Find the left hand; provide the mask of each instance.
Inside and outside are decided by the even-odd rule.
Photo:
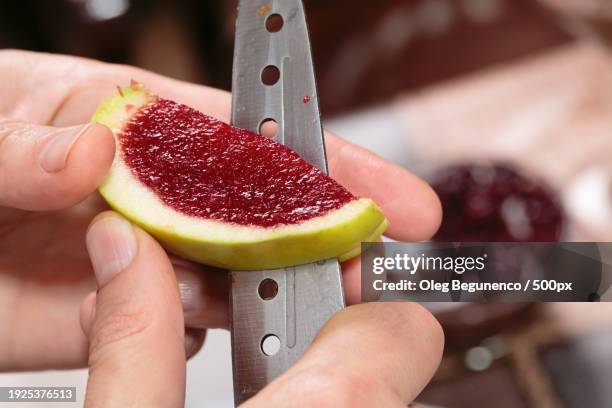
[[[115,92],[117,85],[126,85],[134,78],[163,97],[179,101],[225,121],[229,121],[231,95],[227,92],[170,79],[133,67],[108,64],[80,58],[18,51],[2,50],[0,56],[0,243],[0,371],[82,367],[88,362],[88,342],[79,325],[79,304],[96,286],[83,241],[87,227],[95,215],[108,208],[95,191],[110,166],[114,152],[114,139],[104,127],[97,125],[92,137],[79,138],[72,149],[65,168],[45,174],[34,159],[55,128],[88,123],[98,103]],[[441,216],[439,201],[427,184],[403,169],[326,132],[327,151],[331,176],[356,195],[370,197],[378,203],[390,221],[389,237],[407,241],[427,239],[437,229]],[[173,264],[183,301],[186,338],[190,340],[190,352],[195,352],[202,343],[204,328],[226,327],[228,323],[228,291],[226,274],[176,259]],[[344,284],[348,303],[359,302],[360,293],[359,258],[343,264]]]

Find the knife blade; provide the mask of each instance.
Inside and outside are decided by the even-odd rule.
[[[237,17],[232,82],[232,125],[258,132],[263,121],[271,119],[277,122],[276,141],[290,147],[315,167],[327,174],[327,164],[309,38],[302,0],[239,0]],[[324,323],[336,312],[345,306],[339,263],[335,258],[319,262],[274,270],[256,271],[230,271],[230,315],[235,405],[244,402],[292,365],[305,350]]]

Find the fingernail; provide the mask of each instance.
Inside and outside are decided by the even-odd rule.
[[[137,244],[132,225],[127,221],[117,215],[108,215],[98,220],[89,228],[86,239],[87,247],[94,270],[98,286],[101,287],[108,283],[111,279],[130,264],[135,256],[137,249]]]
[[[179,289],[182,304],[184,313],[198,310],[203,305],[203,298],[201,280],[197,274],[201,273],[193,268],[187,267],[184,265],[173,263]]]
[[[53,173],[58,172],[65,168],[68,156],[72,147],[79,137],[87,131],[91,124],[81,125],[59,130],[52,135],[42,148],[40,152],[39,161],[41,168],[48,173]]]

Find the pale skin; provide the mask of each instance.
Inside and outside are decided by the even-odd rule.
[[[225,272],[206,268],[169,256],[148,234],[109,210],[95,191],[112,163],[116,144],[109,130],[98,124],[82,130],[100,101],[134,78],[157,94],[186,104],[228,122],[231,96],[223,91],[173,80],[132,67],[106,64],[79,58],[5,50],[0,52],[0,269],[0,371],[28,370],[90,366],[86,405],[91,406],[184,406],[185,360],[201,347],[206,328],[228,327],[228,288]],[[439,362],[444,339],[435,319],[420,306],[408,303],[359,304],[339,313],[325,325],[310,348],[297,364],[245,405],[252,406],[406,406],[428,382]],[[330,175],[356,195],[375,199],[391,222],[387,235],[398,240],[411,241],[427,239],[437,230],[441,216],[439,201],[427,184],[403,169],[326,132]],[[359,260],[351,260],[342,266],[348,304],[359,303]]]

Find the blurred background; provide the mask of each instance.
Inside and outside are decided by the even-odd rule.
[[[599,0],[305,0],[325,127],[392,160],[429,180],[440,196],[445,210],[443,225],[434,240],[481,241],[612,241],[612,47],[612,1]],[[438,373],[419,398],[419,402],[444,407],[612,407],[612,388],[608,386],[608,375],[612,374],[612,308],[604,304],[550,304],[441,304],[430,306],[443,324],[447,338],[446,355]],[[230,89],[235,1],[93,0],[11,0],[0,2],[0,46],[74,55],[139,66],[169,76],[225,89]],[[232,407],[231,365],[228,332],[212,330],[203,351],[189,363],[187,407]],[[0,385],[76,385],[82,396],[87,373],[80,370],[65,372],[0,374]]]

